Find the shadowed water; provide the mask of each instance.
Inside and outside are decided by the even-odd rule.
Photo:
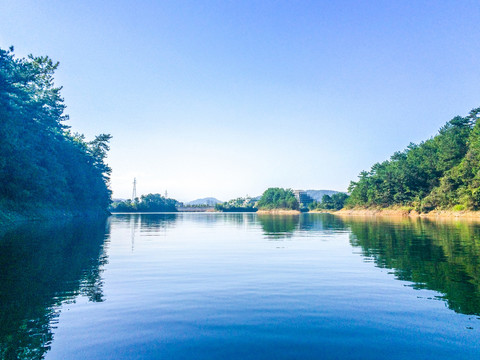
[[[341,218],[326,214],[310,214],[283,216],[197,213],[193,214],[116,214],[105,223],[32,224],[0,236],[0,353],[3,359],[245,359],[386,359],[471,359],[480,356],[480,226],[473,223],[402,219],[396,220]]]

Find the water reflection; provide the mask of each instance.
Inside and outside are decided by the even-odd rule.
[[[337,233],[340,231],[347,231],[348,229],[340,217],[325,213],[326,214],[306,213],[300,216],[299,221],[299,225],[298,229],[304,232],[308,232]]]
[[[434,290],[440,293],[439,298],[444,300],[449,308],[459,313],[480,315],[480,226],[477,222],[402,218],[340,217],[327,214],[304,214],[300,215],[258,215],[258,220],[266,237],[272,239],[291,238],[303,232],[313,237],[317,234],[336,233],[340,231],[349,231],[352,246],[361,248],[363,256],[369,261],[374,261],[378,267],[392,269],[396,279],[412,282],[413,288]]]
[[[87,297],[89,301],[98,302],[104,301],[101,275],[102,267],[107,261],[104,248],[105,235],[108,229],[105,222],[83,223],[85,222],[75,222],[67,224],[36,223],[19,227],[0,236],[0,306],[0,359],[41,359],[49,348],[53,337],[52,326],[59,314],[59,305],[68,301],[73,301],[79,294]]]
[[[330,214],[314,214],[304,213],[306,214],[292,215],[278,215],[258,214],[258,220],[262,227],[265,236],[270,239],[289,238],[295,235],[304,234],[302,235],[312,236],[320,234],[326,234],[337,233],[341,231],[348,231],[348,227],[344,223],[341,218]]]
[[[302,266],[303,262],[321,263],[325,256],[342,260],[344,253],[333,254],[331,243],[314,241],[316,237],[326,235],[325,240],[342,241],[340,250],[352,255],[348,241],[368,261],[374,262],[376,266],[391,269],[397,279],[408,281],[414,288],[436,290],[450,309],[459,313],[480,315],[480,225],[466,222],[442,222],[419,219],[343,218],[326,214],[308,214],[280,216],[235,213],[231,214],[118,214],[110,218],[110,223],[35,224],[21,227],[0,237],[0,359],[41,359],[53,340],[52,329],[56,324],[61,304],[75,300],[80,295],[94,302],[104,302],[102,270],[107,261],[104,238],[110,234],[110,225],[117,243],[127,244],[130,237],[133,251],[136,235],[139,251],[126,257],[119,245],[116,259],[113,245],[110,256],[112,263],[117,259],[116,270],[128,269],[113,286],[122,287],[137,286],[133,292],[129,289],[126,293],[148,303],[148,296],[142,297],[143,291],[150,295],[157,284],[166,285],[154,297],[156,307],[162,298],[167,313],[201,308],[198,303],[207,308],[216,290],[218,307],[228,306],[229,302],[240,299],[239,309],[249,309],[252,279],[261,283],[262,294],[269,296],[268,285],[283,293],[285,284],[294,284],[297,291],[324,299],[339,295],[322,291],[349,288],[351,283],[334,284],[338,272],[326,273],[330,267],[318,268],[316,273]],[[290,239],[291,245],[297,246],[294,252],[272,250],[265,239]],[[333,260],[329,263],[343,270],[343,279],[347,281],[350,265]],[[167,235],[179,229],[173,236],[156,243],[156,238],[141,238],[147,236]],[[243,295],[234,291],[227,296],[224,291],[237,288],[244,281]],[[379,270],[359,262],[360,271],[365,268],[377,275]],[[139,320],[136,311],[128,321],[135,325]],[[309,286],[303,289],[299,280],[307,277]],[[200,297],[189,298],[185,286]],[[163,244],[156,254],[149,246]],[[130,308],[129,297],[116,301],[128,303],[125,308]],[[272,274],[282,274],[278,278],[268,273],[269,269],[276,269]],[[264,259],[270,261],[269,266],[262,266]],[[217,229],[222,236],[214,237]],[[201,303],[202,296],[210,300]],[[185,292],[188,296],[175,298]],[[199,311],[199,320],[205,314]],[[396,281],[389,276],[386,281]],[[57,343],[61,337],[57,331]],[[328,286],[321,287],[323,280]],[[247,238],[256,241],[242,241]],[[260,317],[259,323],[266,323]],[[318,285],[317,294],[313,289]],[[214,252],[210,244],[215,244]]]
[[[445,221],[443,222],[420,219],[344,218],[345,224],[351,228],[351,245],[360,247],[364,256],[368,259],[372,259],[379,267],[392,269],[397,279],[413,282],[416,289],[429,289],[439,292],[449,308],[459,313],[480,315],[480,228],[479,224],[464,221],[458,222]]]
[[[299,223],[299,219],[300,215],[280,215],[258,214],[258,220],[262,227],[264,233],[267,238],[275,239],[284,238],[288,238],[292,236],[294,232],[297,228]]]
[[[140,220],[141,232],[155,232],[161,229],[165,229],[169,228],[174,227],[178,215],[170,213],[168,214],[159,214],[155,216],[151,216],[144,214],[140,216]]]
[[[195,213],[134,213],[130,214],[124,213],[113,215],[111,219],[117,226],[121,224],[141,233],[155,232],[159,230],[163,231],[174,228],[177,224],[187,222],[200,224],[204,227],[220,226],[223,224],[234,225],[239,227],[252,226],[257,223],[257,215],[253,213],[220,213],[199,212]]]

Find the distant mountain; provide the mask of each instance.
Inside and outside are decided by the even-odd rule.
[[[218,203],[223,203],[223,202],[213,197],[206,197],[208,198],[204,198],[195,200],[185,203],[185,205],[204,205],[213,206]]]
[[[325,195],[329,195],[330,196],[336,193],[338,193],[338,191],[328,190],[306,190],[305,192],[312,198],[317,201],[321,201],[323,196]]]

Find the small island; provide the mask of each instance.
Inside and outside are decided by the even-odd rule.
[[[258,209],[258,213],[263,214],[300,214],[300,204],[294,193],[292,189],[274,188],[270,188],[265,191],[260,199],[257,204]]]

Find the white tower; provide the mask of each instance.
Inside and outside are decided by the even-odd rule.
[[[133,187],[132,196],[132,200],[131,198],[132,202],[133,202],[137,196],[136,193],[136,178],[134,178]]]

